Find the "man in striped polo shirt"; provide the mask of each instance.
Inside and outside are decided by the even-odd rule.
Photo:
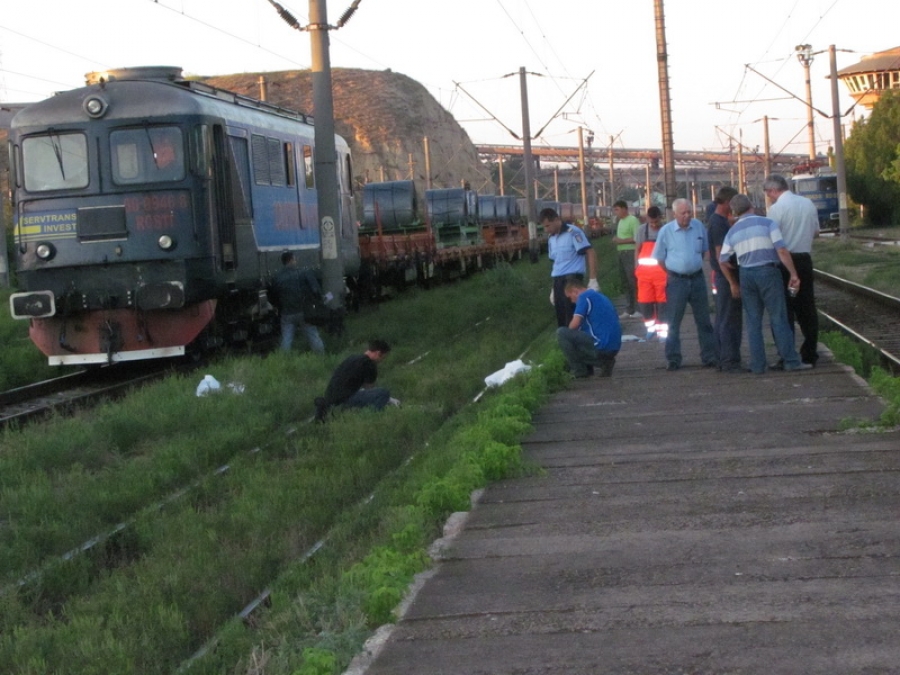
[[[811,368],[810,364],[802,363],[794,344],[794,337],[788,322],[783,283],[779,266],[779,260],[789,272],[789,289],[799,290],[800,281],[789,252],[786,247],[778,223],[768,218],[755,215],[750,200],[746,195],[738,194],[730,200],[731,212],[737,219],[726,235],[719,256],[720,268],[728,280],[733,296],[742,298],[750,355],[750,370],[754,373],[765,373],[767,361],[763,336],[763,310],[768,313],[777,350],[784,364],[784,370],[799,370]],[[729,260],[732,253],[736,253],[741,279],[736,278],[733,264]]]

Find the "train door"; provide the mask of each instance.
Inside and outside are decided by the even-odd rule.
[[[352,187],[352,171],[350,154],[338,152],[338,160],[337,164],[340,213],[340,231],[342,239],[341,246],[345,275],[354,276],[359,272],[360,258],[360,253],[358,231],[355,218],[356,212]]]
[[[236,261],[239,265],[239,277],[244,283],[259,276],[260,263],[259,256],[255,254],[258,248],[252,224],[253,212],[250,184],[250,165],[248,141],[243,131],[228,128],[229,170],[229,197],[234,229],[233,238],[236,249]]]
[[[215,125],[213,129],[213,167],[215,224],[218,231],[218,249],[217,253],[220,261],[220,266],[223,271],[234,271],[237,265],[237,250],[235,216],[233,207],[232,186],[230,175],[233,170],[231,159],[224,128],[220,125]]]

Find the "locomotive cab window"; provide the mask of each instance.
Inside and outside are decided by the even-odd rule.
[[[184,148],[181,131],[178,127],[148,127],[111,132],[110,143],[113,177],[115,183],[121,185],[175,181],[183,179],[185,175],[185,165]]]
[[[67,189],[77,189],[87,187],[89,179],[87,148],[87,139],[83,133],[51,133],[25,138],[22,144],[22,167],[25,189],[34,192]]]

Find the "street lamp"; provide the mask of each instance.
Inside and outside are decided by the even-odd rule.
[[[815,135],[813,115],[810,67],[814,57],[811,44],[802,44],[795,47],[798,60],[804,69],[805,75],[806,94],[809,144],[809,157],[812,161],[816,158],[815,139]]]

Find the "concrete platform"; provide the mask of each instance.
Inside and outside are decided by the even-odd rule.
[[[900,673],[900,434],[861,432],[854,422],[877,419],[884,405],[852,372],[825,354],[814,371],[728,374],[701,367],[690,314],[683,325],[684,368],[668,373],[660,344],[625,343],[612,378],[578,380],[547,403],[534,419],[535,430],[524,444],[528,458],[546,469],[542,476],[500,482],[489,486],[396,627],[350,670],[371,675],[457,675],[776,674]],[[625,321],[624,329],[639,332],[640,321]]]

